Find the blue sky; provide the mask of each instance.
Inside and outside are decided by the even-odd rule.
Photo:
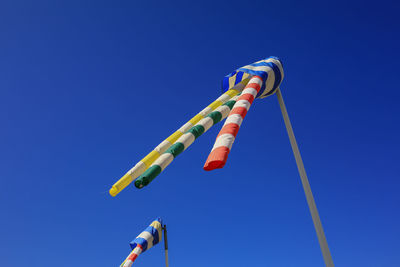
[[[222,124],[213,128],[199,139],[147,187],[139,191],[132,186],[113,199],[106,193],[113,183],[159,143],[219,95],[221,78],[236,68],[272,55],[282,59],[286,76],[281,86],[336,266],[400,266],[399,163],[399,46],[399,4],[395,1],[255,1],[251,2],[235,1],[35,1],[5,0],[0,5],[0,163],[2,192],[0,196],[0,265],[10,267],[74,266],[118,266],[129,252],[129,242],[157,216],[161,216],[169,226],[170,266],[245,266],[323,266],[323,261],[277,101],[275,96],[255,101],[242,126],[225,169],[203,172],[202,167]],[[135,266],[163,266],[163,253],[161,244],[141,255]]]

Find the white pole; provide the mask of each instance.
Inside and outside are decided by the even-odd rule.
[[[166,225],[165,224],[163,228],[164,232],[164,241],[165,253],[165,257],[166,267],[169,267],[168,251],[168,246],[167,231]]]
[[[322,253],[325,263],[326,267],[334,267],[333,261],[323,229],[322,225],[309,183],[303,163],[296,140],[294,134],[288,114],[282,96],[280,89],[278,87],[276,93],[279,103],[290,141],[296,162],[307,201],[312,218],[319,242]]]

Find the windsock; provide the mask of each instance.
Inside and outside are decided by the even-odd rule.
[[[264,98],[273,94],[279,87],[282,81],[284,76],[283,67],[281,62],[278,58],[274,57],[270,57],[263,60],[258,61],[254,63],[240,68],[235,71],[224,77],[222,86],[223,90],[229,90],[230,88],[234,88],[236,84],[240,83],[243,79],[247,80],[255,75],[261,77],[263,81],[263,83],[256,97],[257,98]]]
[[[214,125],[227,117],[230,111],[235,104],[238,97],[238,96],[231,98],[231,100],[220,106],[214,111],[201,120],[194,126],[191,128],[183,135],[165,152],[145,171],[141,177],[135,180],[135,185],[137,188],[141,188],[147,185],[163,171],[179,154],[185,150],[201,135],[210,129]]]
[[[149,225],[143,232],[132,241],[131,240],[130,244],[132,251],[122,264],[121,263],[120,267],[131,267],[133,263],[139,255],[160,242],[162,238],[162,222],[160,218],[158,218]]]
[[[209,156],[204,166],[204,170],[212,170],[218,168],[222,168],[225,164],[240,127],[247,113],[255,98],[264,98],[275,93],[282,81],[284,75],[282,65],[279,59],[274,57],[270,57],[242,67],[231,73],[224,78],[222,87],[226,92],[190,120],[160,144],[150,153],[125,174],[122,178],[113,185],[109,191],[112,196],[116,196],[122,190],[135,180],[135,187],[142,188],[150,183],[156,177],[181,153],[186,149],[201,135],[218,122],[227,118],[225,123],[217,137],[216,141]]]
[[[225,164],[240,127],[247,113],[255,98],[264,98],[274,93],[278,88],[283,78],[283,69],[280,61],[276,57],[271,57],[264,60],[259,61],[250,65],[245,66],[225,77],[224,82],[224,86],[229,86],[229,82],[234,79],[240,79],[244,73],[251,74],[252,77],[241,94],[229,115],[217,137],[214,145],[204,165],[203,169],[207,171],[213,170],[217,168],[222,168]]]
[[[150,153],[140,161],[132,168],[119,180],[113,185],[109,191],[111,196],[115,196],[119,193],[126,187],[134,180],[142,174],[169,148],[185,133],[201,120],[208,116],[212,112],[217,108],[227,102],[233,97],[242,91],[248,81],[249,81],[250,75],[246,75],[236,82],[232,82],[232,87],[204,109],[185,124],[161,143]]]

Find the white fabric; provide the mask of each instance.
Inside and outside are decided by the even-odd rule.
[[[183,144],[184,144],[184,149],[185,149],[191,145],[194,141],[195,140],[195,136],[191,133],[187,133],[183,135],[175,142],[179,142]]]
[[[217,139],[214,145],[212,150],[213,150],[219,147],[224,146],[229,148],[230,150],[235,139],[235,137],[231,134],[221,134]]]
[[[186,123],[186,124],[182,126],[179,130],[180,132],[185,133],[194,126],[193,125],[193,124],[189,122]]]
[[[243,120],[242,116],[239,114],[233,114],[227,118],[224,125],[226,125],[230,123],[234,123],[240,126],[241,126],[241,124]]]
[[[241,95],[248,94],[250,94],[254,96],[255,98],[257,94],[257,90],[253,88],[249,87],[247,89],[246,87],[243,91]],[[258,78],[257,80],[259,80]],[[259,82],[258,84],[260,84]],[[254,83],[254,80],[253,81]]]
[[[201,120],[200,120],[198,124],[204,127],[204,132],[205,132],[213,126],[213,122],[212,118],[208,117],[205,118]]]
[[[228,115],[231,110],[227,105],[224,105],[220,107],[216,110],[220,112],[222,116],[221,121],[228,116]]]
[[[251,103],[247,100],[239,100],[239,102],[238,100],[234,106],[234,108],[241,107],[243,107],[247,109],[245,110],[249,110],[249,109],[251,105]]]
[[[152,164],[155,165],[159,165],[163,171],[171,162],[172,162],[174,158],[172,154],[168,153],[164,153]]]
[[[154,150],[158,152],[160,154],[164,153],[172,144],[168,141],[166,140],[165,139],[162,143],[157,146]]]

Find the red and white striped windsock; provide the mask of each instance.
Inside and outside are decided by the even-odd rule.
[[[126,267],[131,267],[133,263],[140,254],[142,253],[143,249],[141,245],[139,243],[132,251],[126,259],[121,266]]]
[[[253,101],[254,101],[262,86],[263,80],[260,76],[254,75],[250,80],[245,88],[242,92],[237,101],[233,107],[216,139],[215,143],[212,150],[209,155],[203,168],[207,171],[213,170],[218,168],[222,168],[225,164],[242,122]]]

